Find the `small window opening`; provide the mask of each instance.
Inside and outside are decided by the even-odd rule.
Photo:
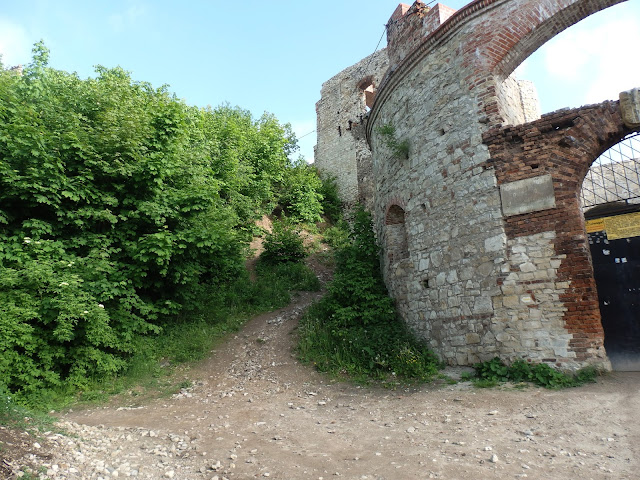
[[[369,76],[364,79],[358,83],[358,88],[362,91],[363,97],[364,108],[367,113],[372,107],[375,99],[375,89],[372,76]]]
[[[392,264],[398,261],[409,257],[407,232],[405,222],[405,211],[399,205],[392,205],[389,209],[385,218],[386,230],[386,246],[389,262]]]

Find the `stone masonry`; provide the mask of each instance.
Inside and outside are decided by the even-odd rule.
[[[591,14],[623,0],[476,0],[457,12],[440,4],[430,9],[419,1],[396,8],[387,26],[388,48],[376,55],[375,70],[361,71],[362,62],[324,83],[318,109],[318,144],[315,161],[320,170],[337,175],[348,202],[363,198],[374,215],[377,238],[383,250],[382,263],[385,280],[404,321],[450,365],[465,365],[499,356],[508,361],[522,358],[573,369],[589,365],[611,368],[605,352],[595,283],[578,195],[583,178],[598,155],[640,127],[636,93],[624,94],[624,110],[617,101],[539,116],[533,85],[517,81],[511,74],[524,59],[553,36]],[[354,123],[363,124],[371,154],[370,163],[358,162],[361,137],[344,137],[344,129]],[[409,142],[409,158],[396,156],[379,127],[392,125],[397,140]],[[375,101],[368,112],[358,85],[373,86]],[[360,164],[368,174],[358,175]]]
[[[335,177],[338,185],[340,197],[348,208],[360,202],[371,208],[373,195],[373,180],[371,166],[371,152],[366,139],[364,122],[374,98],[376,89],[388,67],[388,58],[386,48],[366,58],[355,65],[348,68],[322,85],[321,100],[316,104],[318,140],[315,151],[316,165],[324,174]]]

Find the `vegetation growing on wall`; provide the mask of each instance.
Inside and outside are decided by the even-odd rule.
[[[297,145],[289,126],[266,114],[255,120],[248,111],[228,106],[201,109],[185,105],[163,87],[157,89],[146,83],[133,81],[127,71],[97,67],[97,78],[82,80],[76,75],[48,68],[48,50],[40,43],[34,49],[33,61],[22,74],[0,70],[0,379],[10,391],[27,394],[64,384],[84,385],[89,379],[124,370],[140,335],[156,334],[182,318],[185,312],[204,307],[207,295],[238,277],[256,220],[283,202],[302,220],[320,217],[320,182],[305,165],[288,160]]]
[[[400,159],[409,159],[409,142],[407,139],[401,140],[397,139],[395,126],[389,124],[385,124],[377,128],[377,132],[381,135],[383,143],[391,152],[394,157]]]

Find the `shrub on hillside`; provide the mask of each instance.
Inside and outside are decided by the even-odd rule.
[[[422,344],[414,338],[397,317],[393,303],[382,280],[379,263],[379,252],[373,232],[370,215],[362,210],[358,210],[351,231],[351,242],[336,251],[336,269],[332,281],[328,287],[328,294],[318,303],[313,306],[301,322],[299,351],[303,360],[313,363],[321,370],[337,374],[344,373],[357,377],[384,378],[391,374],[408,379],[428,380],[437,372],[438,364],[436,357]]]
[[[322,181],[320,192],[322,196],[322,206],[323,212],[331,222],[336,223],[339,221],[342,216],[342,203],[339,196],[337,181],[335,177],[324,177]]]
[[[299,262],[307,256],[307,252],[302,238],[300,228],[295,224],[284,217],[273,223],[273,231],[265,235],[263,244],[264,250],[260,257],[264,261],[272,264],[290,262]]]
[[[279,200],[288,216],[298,221],[309,223],[314,223],[320,221],[323,208],[322,182],[318,176],[317,172],[314,167],[306,163],[303,158],[300,158],[288,167],[284,171]]]

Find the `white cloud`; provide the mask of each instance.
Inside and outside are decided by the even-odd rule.
[[[560,83],[571,83],[579,85],[584,89],[584,103],[596,103],[608,99],[616,99],[620,91],[640,86],[640,64],[637,60],[636,49],[640,42],[640,30],[634,15],[621,15],[622,9],[614,11],[604,11],[570,28],[547,43],[543,48],[545,66],[548,74]]]
[[[31,60],[31,50],[32,46],[26,30],[22,26],[5,19],[0,18],[0,54],[2,54],[2,63],[7,67],[14,66],[20,64],[28,64]]]
[[[140,18],[143,18],[147,12],[146,6],[140,5],[130,5],[124,12],[110,15],[108,18],[108,23],[115,32],[120,33],[126,29],[136,24]]]

